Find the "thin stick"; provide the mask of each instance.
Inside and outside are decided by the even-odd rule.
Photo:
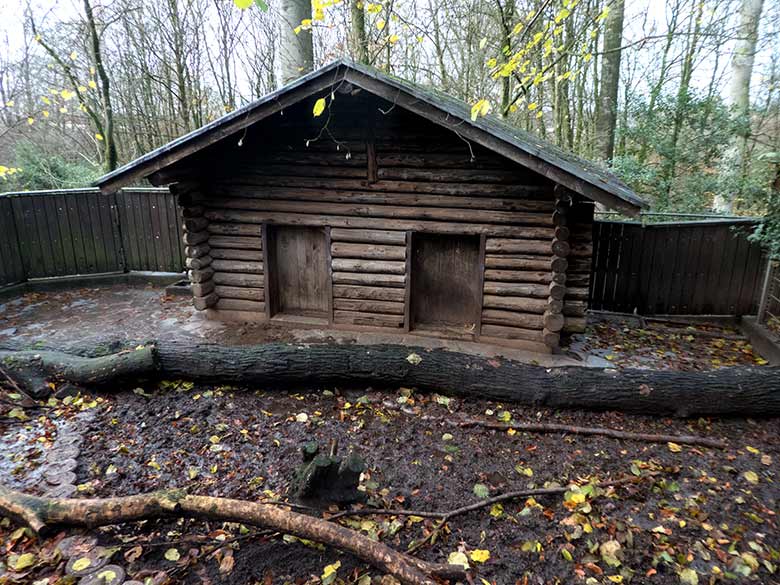
[[[477,419],[467,419],[467,420],[451,422],[452,425],[466,428],[479,426],[495,430],[505,431],[510,429],[521,432],[551,433],[558,432],[574,434],[606,436],[612,438],[637,441],[661,443],[670,442],[681,444],[697,445],[721,449],[727,448],[727,444],[723,441],[711,438],[688,435],[675,435],[636,433],[596,427],[583,427],[554,423],[504,423],[493,421]]]
[[[326,518],[331,521],[347,516],[381,515],[396,516],[418,516],[424,518],[433,518],[440,519],[445,522],[456,516],[509,500],[526,497],[562,494],[569,490],[571,486],[562,486],[562,487],[527,489],[507,492],[494,497],[479,501],[453,510],[441,512],[435,511],[426,511],[403,509],[372,509],[368,508],[342,511]],[[623,485],[638,482],[641,478],[627,477],[622,479],[599,482],[593,485],[600,488]]]

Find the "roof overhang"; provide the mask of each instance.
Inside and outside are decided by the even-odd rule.
[[[471,120],[467,105],[456,103],[455,98],[442,99],[422,89],[382,73],[372,68],[345,62],[340,60],[325,66],[261,98],[167,144],[101,177],[95,183],[103,193],[113,192],[122,187],[148,177],[305,99],[325,91],[345,80],[354,85],[454,132],[464,139],[472,141],[538,173],[559,184],[592,200],[629,215],[637,215],[646,203],[615,177],[603,171],[593,172],[593,163],[566,154],[541,139],[520,139],[505,125],[490,123],[483,119]]]

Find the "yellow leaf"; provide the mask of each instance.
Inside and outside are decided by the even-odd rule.
[[[103,141],[104,139],[103,135],[99,133],[97,133],[96,132],[95,137],[98,141]]]
[[[475,562],[482,563],[486,562],[490,557],[490,553],[488,550],[480,549],[472,550],[469,556],[470,556],[471,560]]]
[[[450,564],[459,565],[467,569],[469,568],[468,557],[462,552],[458,551],[449,554],[447,562]]]
[[[611,576],[607,576],[608,580],[614,583],[622,583],[624,578],[620,575],[613,575]]]
[[[96,82],[94,80],[90,79],[88,82],[88,87],[92,89],[95,89],[97,86]]]
[[[576,492],[571,495],[570,499],[568,500],[576,504],[580,504],[585,502],[586,498],[585,494]]]
[[[336,573],[341,565],[340,561],[336,561],[338,562],[325,566],[323,570],[322,579],[324,579]]]
[[[481,99],[474,104],[471,109],[471,120],[475,122],[478,116],[484,116],[489,112],[491,107],[489,102],[485,99]]]
[[[319,98],[316,102],[313,108],[313,114],[316,118],[321,115],[325,109],[326,105],[326,101],[325,98]]]
[[[113,581],[117,578],[116,572],[110,569],[105,569],[107,570],[100,571],[97,575],[99,582],[109,583]]]
[[[668,448],[671,452],[678,453],[682,451],[682,447],[678,444],[673,442],[668,442],[667,444]]]
[[[60,92],[60,96],[65,100],[68,101],[73,98],[75,94],[71,91],[66,89],[64,89]]]
[[[78,559],[73,563],[72,567],[74,571],[82,571],[92,565],[91,559],[84,557]]]
[[[77,55],[76,51],[72,51],[70,55],[70,59],[72,60],[76,60],[77,56]]]
[[[753,484],[757,484],[759,481],[759,476],[753,471],[746,471],[743,475],[747,481]]]
[[[179,560],[180,558],[180,554],[178,550],[174,548],[169,548],[171,549],[166,550],[164,556],[168,561],[175,562]]]
[[[48,118],[50,115],[49,111],[45,110],[41,112],[45,118]]]
[[[532,111],[538,108],[538,104],[535,102],[529,103],[527,107],[529,111]]]
[[[385,28],[386,24],[386,21],[383,19],[379,19],[376,23],[376,28],[381,31]]]
[[[32,125],[34,122],[35,121],[33,117],[28,117],[27,121],[29,125]]]
[[[254,0],[233,0],[235,5],[239,8],[243,10],[247,9],[248,8],[252,5],[253,1]]]
[[[393,34],[388,39],[391,44],[394,44],[398,42],[400,36]]]
[[[754,447],[750,446],[746,446],[746,450],[754,454],[759,454],[760,452],[759,450]]]
[[[33,565],[34,565],[36,558],[33,553],[25,553],[20,555],[13,564],[13,569],[16,571],[20,571]]]

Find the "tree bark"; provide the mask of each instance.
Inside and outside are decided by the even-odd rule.
[[[311,4],[310,0],[282,0],[281,5],[282,20],[281,25],[281,44],[279,53],[281,69],[282,83],[287,84],[313,70],[313,44],[311,27],[300,28],[296,34],[296,28],[301,27],[302,20],[312,20]]]
[[[617,118],[619,81],[620,77],[621,48],[623,33],[624,7],[624,0],[617,0],[613,4],[607,17],[605,28],[599,97],[595,123],[595,143],[596,157],[611,164],[614,152],[615,134]]]
[[[369,65],[368,43],[365,25],[365,13],[364,2],[361,0],[351,0],[351,35],[352,51],[356,61],[363,64]]]
[[[167,342],[157,346],[160,368],[166,375],[190,378],[206,382],[273,384],[282,385],[312,383],[322,384],[365,383],[388,386],[406,386],[455,394],[539,406],[634,412],[649,414],[771,416],[780,414],[780,375],[775,367],[738,367],[702,372],[660,371],[632,369],[610,370],[581,367],[548,368],[511,361],[491,359],[437,349],[389,345],[318,345],[301,349],[296,345],[276,344],[233,348],[188,342]],[[414,353],[422,360],[416,366],[407,359]]]
[[[725,165],[724,172],[737,175],[737,190],[735,194],[738,198],[742,191],[746,169],[746,157],[747,143],[751,133],[750,114],[750,85],[758,38],[758,28],[764,0],[742,0],[737,42],[732,60],[731,81],[729,92],[733,115],[737,128],[737,133],[725,157]],[[731,213],[733,209],[733,200],[720,195],[715,197],[713,207],[716,212]]]
[[[403,583],[413,585],[435,585],[434,577],[454,579],[464,579],[465,573],[462,567],[455,565],[430,563],[399,552],[350,529],[329,521],[291,511],[279,505],[207,496],[188,495],[183,490],[168,490],[139,495],[102,499],[60,499],[36,497],[0,487],[0,511],[40,533],[45,533],[50,525],[64,525],[94,527],[162,517],[191,517],[243,523],[273,530],[329,545],[352,554],[380,570],[390,574]]]
[[[100,89],[104,113],[105,127],[105,133],[103,137],[105,144],[105,158],[106,170],[110,172],[118,167],[118,156],[115,138],[113,108],[111,98],[110,80],[105,69],[101,47],[101,43],[92,7],[89,0],[83,0],[90,37],[90,45],[95,68],[100,81]]]
[[[133,350],[126,351],[102,357],[87,358],[56,351],[0,351],[0,361],[9,374],[26,393],[37,398],[46,397],[52,392],[48,384],[48,380],[63,380],[79,385],[105,385],[118,380],[137,378],[155,373],[156,363],[153,346],[146,346]]]
[[[709,415],[780,416],[780,376],[776,367],[735,367],[701,372],[631,369],[618,370],[572,366],[552,368],[437,349],[396,345],[313,345],[304,347],[281,343],[233,347],[189,341],[160,341],[153,348],[98,358],[84,358],[56,352],[0,352],[4,366],[21,368],[30,362],[45,374],[79,384],[105,385],[124,378],[150,375],[156,370],[162,376],[183,378],[205,383],[245,383],[281,386],[308,384],[370,384],[380,386],[405,386],[454,394],[544,407],[607,410],[679,416]]]

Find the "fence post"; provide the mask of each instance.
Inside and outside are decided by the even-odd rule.
[[[119,196],[122,190],[114,191],[111,196],[113,200],[113,216],[112,218],[119,241],[118,254],[119,252],[119,260],[122,271],[126,273],[129,272],[122,227],[121,222],[121,215],[119,211]]]
[[[775,266],[771,257],[767,257],[767,264],[763,281],[757,314],[757,321],[760,325],[764,322],[767,306],[771,282],[774,274]]]

